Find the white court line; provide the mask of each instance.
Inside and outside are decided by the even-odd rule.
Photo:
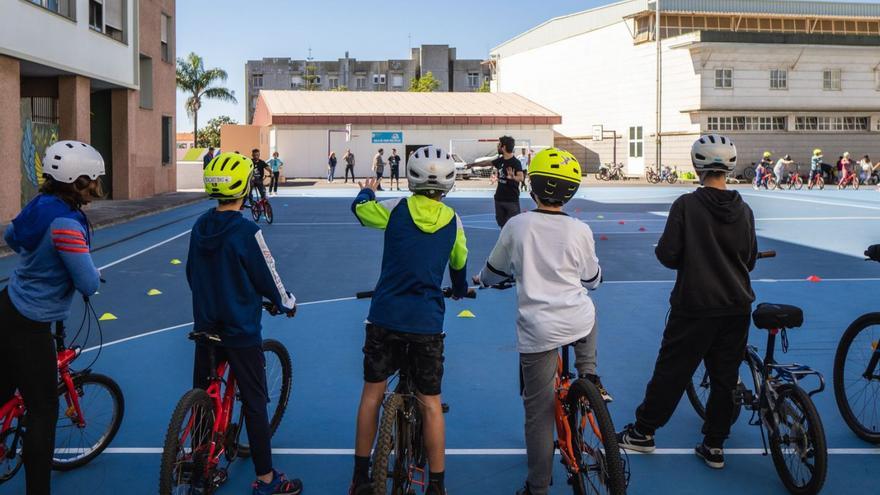
[[[320,456],[337,455],[353,455],[355,449],[309,448],[273,448],[272,453],[276,455],[316,455]],[[526,455],[526,449],[500,448],[502,449],[446,449],[446,455],[455,456],[501,456],[512,455],[521,456]],[[156,447],[115,447],[105,449],[104,454],[161,454],[164,449]],[[880,448],[828,448],[828,455],[880,455]],[[690,448],[658,448],[653,453],[643,454],[627,450],[628,455],[646,455],[650,456],[663,455],[693,455],[694,450]],[[762,455],[765,451],[760,448],[729,448],[724,450],[725,454],[732,455]],[[82,454],[86,449],[56,449],[55,452],[59,454]]]
[[[128,260],[132,258],[156,248],[177,239],[190,233],[192,230],[187,230],[167,239],[152,245],[148,247],[129,255],[99,267],[98,266],[98,270],[103,270],[110,267]]]

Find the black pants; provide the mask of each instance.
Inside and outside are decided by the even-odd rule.
[[[399,167],[391,167],[390,178],[390,183],[392,186],[396,178],[397,184],[398,189],[399,187],[400,182],[399,171]]]
[[[706,410],[706,420],[703,426],[704,441],[708,446],[721,448],[730,431],[730,424],[734,410],[733,393],[737,383],[739,368],[745,353],[750,320],[749,315],[708,318],[685,318],[672,314],[667,324],[652,377],[647,386],[644,400],[636,411],[636,427],[641,433],[650,434],[667,423],[678,404],[686,387],[701,361],[705,361],[711,384]]]
[[[272,172],[271,180],[270,182],[269,191],[277,193],[279,179],[280,175],[280,171],[274,171],[276,172]]]
[[[519,200],[511,202],[504,202],[495,200],[495,215],[498,226],[503,228],[507,221],[521,212]]]
[[[271,436],[267,409],[268,397],[265,370],[265,357],[260,345],[242,348],[214,347],[216,363],[227,360],[236,379],[243,408],[248,439],[257,476],[261,476],[272,472],[271,445]],[[207,378],[212,374],[210,368],[209,347],[196,344],[194,361],[193,386],[199,388],[206,388],[208,384]]]
[[[255,177],[253,180],[253,188],[257,190],[260,195],[260,199],[266,199],[266,189],[262,177]]]
[[[0,404],[5,404],[18,389],[27,407],[26,419],[27,427],[23,439],[23,452],[27,491],[29,495],[50,493],[50,476],[55,437],[55,431],[58,414],[57,369],[56,353],[49,323],[32,321],[20,314],[10,301],[6,288],[0,294]]]
[[[355,175],[353,169],[354,165],[346,165],[345,170],[345,182],[347,183],[349,175],[350,173],[352,181],[353,182],[355,182]]]

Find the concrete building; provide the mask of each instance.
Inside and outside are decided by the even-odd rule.
[[[0,32],[0,107],[7,111],[0,113],[0,148],[7,157],[22,157],[18,160],[6,160],[0,165],[7,180],[0,183],[0,222],[8,221],[35,194],[42,180],[42,161],[44,150],[57,140],[74,139],[91,143],[103,154],[107,169],[105,188],[113,199],[140,198],[176,189],[174,165],[175,93],[175,0],[6,0],[0,3],[0,14],[5,26]]]
[[[494,93],[334,92],[294,91],[264,91],[259,94],[253,126],[222,126],[221,131],[221,148],[247,151],[258,146],[265,157],[277,150],[285,163],[285,175],[296,177],[326,177],[328,151],[335,151],[339,160],[348,148],[356,155],[356,171],[359,177],[371,175],[371,160],[379,148],[384,148],[386,158],[393,147],[404,158],[419,147],[431,144],[450,147],[466,161],[495,150],[498,137],[506,134],[514,136],[520,145],[547,147],[553,144],[553,126],[563,122],[558,115],[518,95]],[[346,142],[346,127],[351,124],[351,140]],[[341,176],[345,166],[339,166],[337,172]]]
[[[819,147],[831,161],[844,151],[880,157],[880,4],[795,1],[707,0],[661,0],[660,6],[662,164],[690,167],[689,146],[700,133],[715,132],[729,134],[737,143],[741,165],[758,160],[765,149],[777,155],[788,153],[800,164],[808,163],[811,150]],[[562,115],[563,123],[555,127],[557,145],[571,149],[592,168],[612,160],[612,136],[617,136],[617,158],[626,163],[630,173],[642,173],[645,166],[654,166],[657,111],[657,53],[654,2],[631,0],[552,19],[492,49],[493,89],[502,92],[516,92]],[[599,125],[606,138],[598,141]]]
[[[344,87],[352,91],[407,91],[412,80],[430,71],[440,83],[438,91],[474,92],[489,78],[489,68],[479,59],[456,59],[456,48],[445,45],[423,45],[411,50],[410,59],[392,59],[380,61],[360,61],[351,57],[347,51],[344,57],[334,61],[293,60],[288,58],[269,58],[247,61],[246,66],[247,124],[252,122],[257,97],[261,89],[272,90],[306,89],[331,90]]]

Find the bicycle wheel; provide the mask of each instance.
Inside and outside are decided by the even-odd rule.
[[[669,184],[674,184],[677,182],[678,178],[677,174],[671,174],[667,176],[667,179],[666,179]]]
[[[877,361],[880,356],[880,313],[869,313],[858,318],[844,332],[836,351],[833,372],[833,381],[835,398],[842,417],[851,430],[860,438],[866,441],[880,444],[880,380],[878,370],[880,365]]]
[[[775,178],[769,178],[767,182],[766,187],[768,190],[774,190],[778,189],[778,184]]]
[[[769,433],[769,446],[775,467],[783,483],[790,493],[797,495],[811,495],[819,493],[824,483],[827,472],[827,450],[824,430],[819,416],[814,404],[805,391],[796,385],[784,384],[777,389],[778,394],[775,409],[779,431]]]
[[[816,182],[820,190],[823,190],[825,186],[825,182],[824,178],[820,177],[818,177]]]
[[[402,457],[397,449],[395,439],[399,437],[405,437],[404,432],[400,428],[406,428],[405,421],[401,423],[399,413],[404,405],[403,397],[399,394],[393,393],[384,401],[377,440],[372,459],[372,486],[374,495],[385,495],[387,491],[387,483],[389,475],[389,462],[393,452],[396,457]]]
[[[179,401],[172,415],[166,434],[160,468],[159,495],[181,495],[195,493],[210,493],[214,487],[212,480],[206,478],[206,472],[215,418],[215,413],[211,400],[205,391],[200,389],[193,389],[186,393]]]
[[[609,180],[609,173],[607,169],[602,169],[596,174],[596,178],[599,180],[605,181]]]
[[[855,176],[852,180],[852,186],[854,190],[858,190],[860,186],[860,182],[858,178],[856,177]]]
[[[580,379],[573,382],[568,392],[568,423],[573,436],[572,445],[578,458],[578,470],[572,484],[575,495],[598,494],[626,494],[627,478],[625,471],[625,462],[621,455],[612,419],[604,401],[595,386],[587,380]]]
[[[270,425],[270,432],[273,436],[278,428],[286,411],[292,388],[293,373],[292,368],[292,360],[286,348],[279,341],[272,339],[264,339],[263,347],[268,394],[268,413]],[[243,444],[238,440],[244,428],[244,419],[243,415],[239,410],[237,426],[238,430],[235,434],[237,451],[234,453],[239,457],[248,457],[250,453],[249,445]]]
[[[756,171],[755,167],[751,166],[747,167],[743,170],[743,178],[749,181],[753,181],[756,175]]]
[[[252,216],[255,222],[259,222],[262,214],[263,207],[261,202],[257,201],[257,202],[252,203],[251,210]]]
[[[82,416],[78,416],[73,406],[67,389],[63,388],[59,402],[59,413],[56,425],[55,444],[52,466],[54,470],[65,471],[80,467],[88,463],[101,453],[112,442],[124,416],[124,397],[118,384],[108,376],[94,373],[74,376],[74,390],[77,395]]]
[[[273,214],[273,212],[271,204],[267,201],[266,200],[265,206],[265,210],[264,212],[266,220],[268,224],[272,224],[274,219]]]
[[[702,361],[693,375],[692,382],[687,385],[686,392],[688,399],[695,411],[702,419],[706,420],[706,403],[708,399],[711,387],[710,388],[709,375]],[[735,403],[731,424],[736,422],[741,413],[742,407],[741,403]],[[737,387],[742,387],[742,378],[738,378]]]
[[[803,180],[798,174],[794,179],[790,185],[790,187],[794,186],[794,189],[800,191],[803,187]]]
[[[20,422],[20,418],[17,418],[9,429],[0,434],[0,484],[5,482],[14,477],[23,465],[22,448],[22,440]]]

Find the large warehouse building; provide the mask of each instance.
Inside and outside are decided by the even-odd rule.
[[[618,162],[625,162],[630,173],[640,173],[656,163],[655,145],[658,89],[661,96],[661,161],[667,165],[689,166],[689,146],[700,133],[717,132],[731,135],[738,146],[741,165],[758,160],[764,150],[791,155],[798,163],[807,163],[812,149],[823,148],[827,162],[848,150],[854,155],[880,156],[880,4],[794,1],[716,0],[664,0],[660,1],[661,83],[658,88],[654,1],[630,0],[553,19],[492,49],[491,57],[494,68],[493,91],[518,93],[564,116],[562,124],[555,126],[557,145],[571,149],[592,168],[611,160],[616,136]]]
[[[382,147],[386,157],[393,147],[404,159],[413,149],[430,144],[450,147],[466,161],[495,150],[495,140],[502,135],[512,135],[521,146],[544,147],[552,146],[554,138],[552,127],[562,122],[560,116],[518,95],[497,93],[459,93],[276,91],[263,90],[259,95],[252,128],[259,128],[261,139],[253,138],[253,147],[260,147],[264,152],[278,151],[285,163],[285,175],[300,177],[326,177],[328,151],[334,151],[339,159],[337,175],[341,176],[344,169],[341,158],[348,148],[355,154],[357,176],[369,175],[372,156]],[[233,130],[224,128],[221,147],[230,149],[223,141]],[[350,141],[346,141],[346,127],[351,124]],[[233,146],[248,149],[238,138]]]

